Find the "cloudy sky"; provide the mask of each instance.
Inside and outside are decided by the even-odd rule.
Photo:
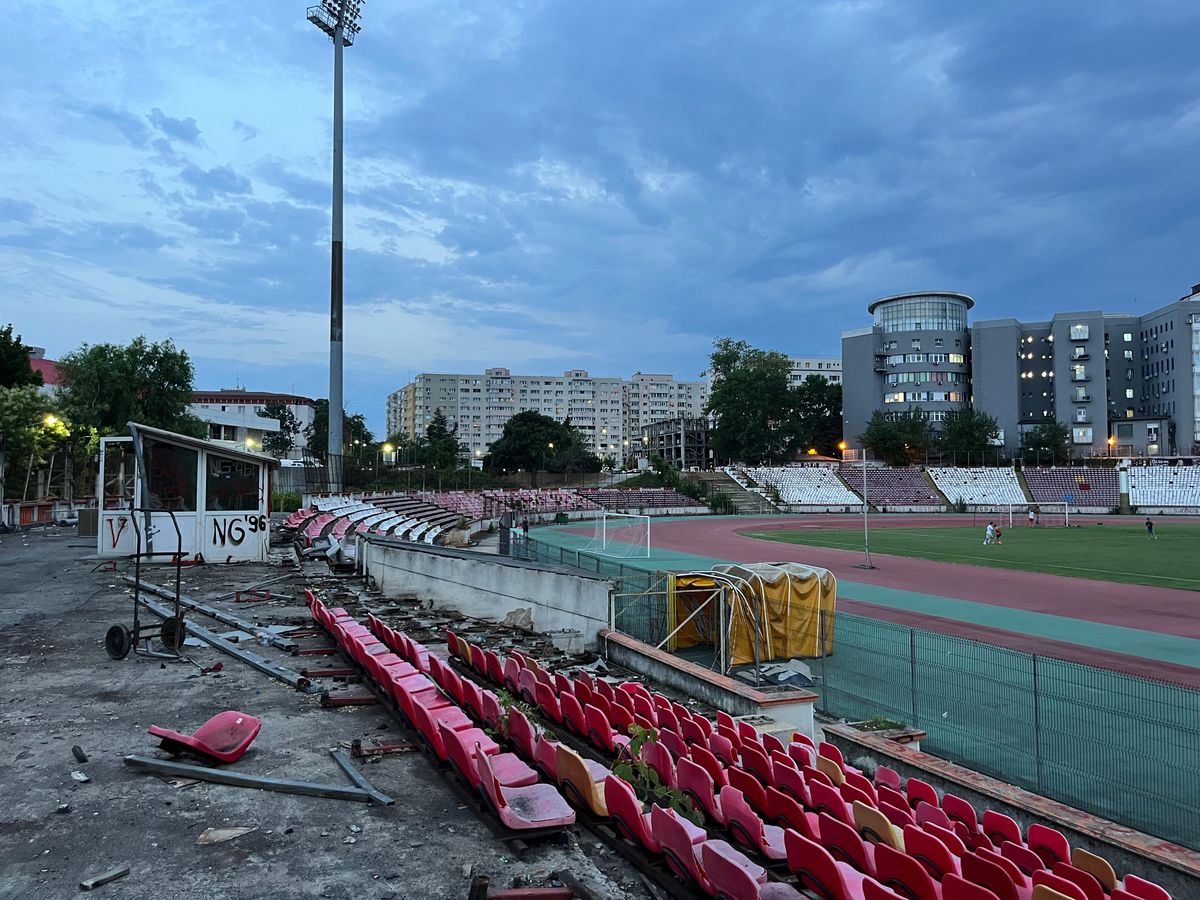
[[[346,54],[346,405],[381,429],[386,395],[419,371],[476,371],[493,364],[532,374],[579,366],[607,376],[659,370],[695,378],[716,335],[799,354],[836,352],[841,331],[866,325],[865,302],[879,295],[930,287],[970,292],[981,316],[1037,316],[1064,309],[1144,310],[1179,297],[1200,278],[1200,69],[1196,65],[1200,7],[1195,2],[834,2],[367,0],[362,37]],[[303,2],[14,2],[5,18],[21,30],[0,55],[0,318],[56,357],[85,342],[171,337],[194,357],[200,388],[234,385],[326,395],[332,46],[304,17]]]

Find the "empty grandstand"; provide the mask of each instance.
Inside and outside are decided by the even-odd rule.
[[[931,467],[927,470],[938,489],[952,504],[961,500],[969,506],[991,506],[1028,504],[1015,471],[1010,468]]]
[[[1031,495],[1036,503],[1066,503],[1073,507],[1091,507],[1111,509],[1119,504],[1119,490],[1117,472],[1110,468],[1056,467],[1025,467],[1023,474]]]
[[[745,474],[754,482],[766,490],[774,489],[778,494],[779,502],[786,506],[833,507],[843,508],[861,504],[861,499],[840,480],[835,468],[823,467],[758,467],[745,469]]]
[[[691,508],[704,507],[703,503],[669,488],[632,488],[630,489],[583,489],[578,492],[595,504],[608,510]]]
[[[914,467],[891,468],[882,466],[869,466],[865,469],[845,464],[840,471],[842,477],[852,490],[861,495],[865,476],[866,482],[866,492],[870,503],[877,507],[903,507],[942,510],[946,504],[921,469]]]
[[[1161,509],[1200,508],[1200,467],[1188,465],[1165,465],[1135,466],[1129,468],[1130,502],[1142,510]]]

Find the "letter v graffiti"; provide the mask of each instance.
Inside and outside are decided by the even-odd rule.
[[[114,530],[114,520],[108,519],[108,526],[111,538],[111,548],[115,549],[122,533],[127,523],[126,517],[121,517],[116,520],[120,525]]]

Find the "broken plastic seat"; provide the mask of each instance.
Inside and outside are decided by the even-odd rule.
[[[481,788],[489,804],[507,828],[519,830],[567,825],[575,821],[575,812],[552,785],[541,783],[520,787],[503,787],[497,780],[488,754],[477,749],[475,757]]]
[[[261,729],[262,721],[256,717],[237,711],[224,711],[212,717],[191,735],[154,725],[148,727],[148,733],[161,739],[161,747],[173,754],[190,752],[207,759],[226,764],[233,763],[242,757]]]

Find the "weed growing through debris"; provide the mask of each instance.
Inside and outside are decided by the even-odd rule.
[[[614,774],[631,785],[639,799],[671,809],[698,826],[704,827],[704,816],[694,805],[690,797],[681,791],[663,784],[657,771],[645,763],[641,757],[641,749],[648,743],[658,742],[656,730],[634,724],[629,726],[631,741],[627,748],[628,758],[622,758],[613,768]]]

